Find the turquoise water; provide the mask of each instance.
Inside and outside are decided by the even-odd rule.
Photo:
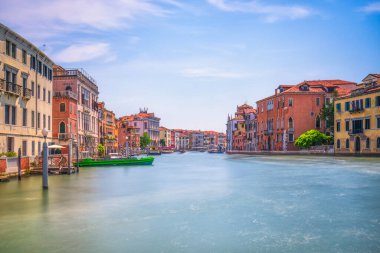
[[[81,169],[80,175],[49,176],[49,191],[42,192],[41,177],[27,177],[20,183],[16,181],[0,184],[0,252],[207,252],[380,252],[380,159],[301,157],[252,157],[188,152],[184,154],[170,154],[157,157],[153,166],[94,168]]]

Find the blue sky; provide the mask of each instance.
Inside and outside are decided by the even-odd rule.
[[[341,79],[359,82],[369,73],[380,73],[380,1],[338,0],[287,1],[281,0],[190,0],[186,1],[168,0],[120,0],[116,1],[98,0],[80,0],[76,1],[58,0],[43,1],[3,0],[0,12],[0,21],[22,35],[48,54],[56,63],[65,67],[82,67],[97,80],[100,91],[100,99],[105,101],[107,107],[115,112],[117,116],[136,113],[140,107],[147,107],[161,118],[162,125],[171,128],[180,128],[224,131],[228,113],[233,113],[238,104],[247,103],[254,104],[257,100],[271,95],[278,84],[294,84],[304,80],[321,79]]]

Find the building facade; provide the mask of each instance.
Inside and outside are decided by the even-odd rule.
[[[334,147],[335,153],[366,154],[380,154],[380,74],[371,74],[363,79],[363,83],[358,85],[356,89],[349,94],[338,98],[335,101],[335,129],[334,133],[335,141]]]
[[[335,94],[346,94],[356,87],[355,83],[341,80],[320,80],[316,81],[305,81],[295,85],[281,85],[275,90],[275,94],[262,100],[257,101],[257,116],[256,125],[257,129],[256,133],[257,137],[257,150],[273,151],[272,150],[278,151],[297,150],[298,148],[294,145],[294,141],[303,133],[309,130],[314,129],[318,130],[322,132],[326,132],[325,122],[321,118],[320,113],[325,104],[326,100],[332,99]]]
[[[81,157],[93,156],[97,156],[97,148],[99,137],[99,127],[98,100],[99,91],[95,80],[82,69],[65,69],[56,65],[53,67],[54,77],[54,92],[64,92],[69,91],[73,93],[77,96],[77,135],[80,152]]]
[[[118,132],[116,124],[116,118],[114,113],[106,108],[104,102],[99,102],[98,105],[98,111],[99,117],[98,115],[99,123],[99,143],[101,143],[105,148],[105,152],[106,154],[113,153],[117,153],[119,145],[118,144]]]
[[[164,140],[165,144],[164,147],[171,147],[172,145],[171,130],[164,127],[159,127],[160,134],[160,143],[161,141],[162,140]],[[162,146],[161,143],[160,144],[160,146]]]
[[[40,131],[45,127],[49,132],[46,140],[52,142],[52,92],[53,88],[52,75],[53,61],[35,46],[18,34],[0,23],[0,87],[1,91],[0,96],[0,153],[11,152],[17,152],[20,147],[23,156],[34,156],[41,153],[44,139]]]

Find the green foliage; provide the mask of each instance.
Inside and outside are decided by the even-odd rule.
[[[141,138],[140,136],[140,146],[143,150],[144,149],[150,144],[151,140],[148,134],[146,133],[145,132]]]
[[[326,128],[331,130],[333,133],[334,129],[334,103],[327,103],[321,108],[320,115],[321,119],[323,119],[326,123]]]
[[[166,143],[165,139],[160,139],[160,145],[164,147],[166,146]]]
[[[98,144],[97,151],[98,149],[98,156],[103,157],[105,153],[105,148],[102,144]]]
[[[330,144],[333,140],[333,138],[322,133],[317,130],[312,129],[304,133],[295,141],[295,145],[298,147],[303,148],[308,148],[312,146],[325,145]]]
[[[17,155],[17,153],[12,151],[9,152],[1,153],[0,152],[0,157],[4,156],[9,157],[16,157]]]

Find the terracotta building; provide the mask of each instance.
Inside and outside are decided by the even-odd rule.
[[[69,91],[77,96],[77,135],[81,158],[82,157],[97,155],[97,148],[99,135],[98,132],[99,128],[98,123],[98,105],[97,101],[99,92],[98,87],[95,80],[82,69],[65,69],[56,65],[53,67],[54,79],[54,92],[65,92]]]
[[[117,153],[119,145],[118,144],[118,132],[116,124],[116,118],[114,113],[106,108],[104,102],[99,102],[98,104],[99,122],[99,142],[104,145],[106,154],[113,153]]]
[[[293,142],[303,133],[312,129],[316,129],[322,132],[326,132],[325,122],[320,117],[320,112],[326,101],[330,101],[336,94],[346,94],[356,88],[356,84],[352,82],[340,80],[319,80],[315,81],[305,81],[295,85],[281,85],[275,90],[275,94],[262,100],[257,101],[257,136],[258,150],[297,150]]]
[[[119,153],[124,154],[130,155],[133,154],[138,154],[140,151],[140,131],[139,127],[133,125],[132,118],[131,116],[129,119],[131,121],[128,121],[128,117],[123,117],[118,120],[117,120],[116,124],[118,133],[117,139],[118,137]]]

